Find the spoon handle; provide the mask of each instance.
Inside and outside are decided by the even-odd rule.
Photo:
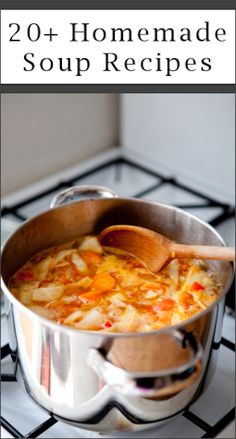
[[[197,258],[218,260],[233,261],[235,260],[235,248],[233,247],[206,246],[190,245],[185,245],[173,243],[171,246],[171,256],[179,258]]]

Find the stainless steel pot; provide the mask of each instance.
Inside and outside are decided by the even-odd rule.
[[[77,330],[56,324],[35,314],[16,300],[7,288],[8,278],[35,253],[51,246],[57,245],[85,234],[98,233],[106,226],[114,224],[132,224],[147,227],[181,243],[224,245],[223,241],[214,229],[199,219],[182,210],[167,205],[133,199],[118,198],[113,192],[106,188],[95,186],[81,186],[66,190],[52,200],[51,209],[27,221],[13,233],[4,246],[2,254],[2,287],[6,297],[6,306],[11,338],[11,349],[18,353],[24,385],[30,396],[42,407],[60,419],[86,429],[93,429],[99,431],[113,432],[121,429],[132,430],[154,425],[183,410],[208,384],[212,376],[216,360],[213,348],[220,340],[225,295],[232,281],[233,265],[229,263],[214,261],[209,262],[209,268],[222,280],[222,291],[218,301],[206,310],[189,320],[175,326],[148,333],[108,334]],[[82,198],[78,202],[75,197]]]

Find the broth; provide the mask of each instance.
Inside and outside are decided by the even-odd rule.
[[[193,316],[207,307],[218,298],[221,286],[215,277],[208,270],[203,261],[195,259],[174,259],[157,274],[151,273],[139,260],[127,253],[100,246],[97,237],[92,235],[83,237],[58,247],[54,247],[34,255],[25,265],[12,276],[9,282],[9,288],[18,300],[33,311],[57,323],[80,329],[107,332],[141,332],[154,330],[176,324]]]

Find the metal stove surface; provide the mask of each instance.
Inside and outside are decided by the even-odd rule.
[[[22,221],[47,209],[54,194],[72,185],[85,184],[97,184],[106,186],[114,190],[121,196],[129,196],[152,200],[176,205],[185,209],[216,227],[229,245],[234,245],[234,207],[191,188],[171,176],[163,175],[129,158],[116,155],[84,170],[74,167],[72,172],[66,172],[50,179],[49,185],[42,184],[35,191],[29,190],[23,191],[23,195],[10,197],[3,202],[2,213],[2,240]],[[235,346],[235,320],[232,310],[226,307],[221,343],[216,347],[219,351],[217,368],[212,382],[208,389],[186,410],[158,428],[139,433],[121,433],[108,437],[125,437],[129,438],[144,437],[195,437],[214,437],[234,419],[235,396],[234,392],[235,374],[234,356]],[[102,437],[107,438],[108,436],[75,428],[59,422],[45,413],[29,399],[17,382],[15,376],[17,362],[13,362],[10,355],[4,318],[2,318],[3,331],[2,336],[2,424],[6,430],[2,437],[11,437],[9,433],[14,437]],[[234,294],[233,289],[228,296],[227,302],[229,306],[234,307]]]

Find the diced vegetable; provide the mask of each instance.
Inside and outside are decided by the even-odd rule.
[[[18,293],[18,297],[21,302],[25,305],[30,305],[32,302],[32,290],[22,290]]]
[[[193,282],[193,284],[191,286],[190,290],[192,291],[196,291],[203,290],[204,288],[201,284],[197,282]]]
[[[153,282],[145,282],[142,286],[142,290],[151,290],[160,293],[164,293],[166,289],[166,287],[165,286],[160,284],[161,283]]]
[[[128,288],[133,286],[137,286],[141,284],[143,282],[138,273],[138,272],[127,270],[123,269],[121,273],[122,275],[122,284],[121,284],[123,288]]]
[[[152,290],[148,290],[147,292],[143,294],[144,298],[147,299],[152,299],[157,297],[158,296],[157,292],[156,292]]]
[[[84,277],[78,281],[77,285],[85,289],[88,288],[89,288],[90,284],[91,286],[92,281],[91,277],[85,276],[87,277]]]
[[[107,309],[107,313],[106,313],[108,318],[113,320],[115,321],[119,321],[119,319],[122,314],[124,310],[124,307],[117,307],[112,304],[110,304]]]
[[[59,299],[62,295],[64,290],[64,287],[62,286],[49,286],[47,287],[38,288],[34,290],[33,289],[32,300],[38,302],[47,302],[53,300]]]
[[[211,279],[199,265],[194,264],[190,266],[189,270],[187,271],[187,275],[181,289],[185,291],[191,287],[194,283],[204,286],[212,284],[212,280]]]
[[[51,319],[60,324],[65,324],[78,329],[95,330],[103,332],[142,332],[154,330],[178,323],[193,316],[210,305],[217,298],[221,288],[220,282],[199,260],[186,258],[173,261],[158,273],[152,273],[131,256],[124,252],[113,252],[112,248],[106,247],[101,248],[96,236],[88,236],[47,250],[35,255],[17,272],[10,278],[8,287],[20,302],[44,317]]]
[[[74,312],[67,317],[64,321],[65,325],[66,324],[73,322],[74,322],[79,319],[83,316],[83,313],[79,310],[78,310]]]
[[[115,323],[115,328],[122,332],[133,331],[138,327],[139,319],[139,314],[135,308],[131,305],[128,305],[126,309],[124,311],[119,318],[118,322]]]
[[[182,304],[187,307],[191,307],[189,306],[193,305],[193,295],[189,293],[185,292],[182,299]]]
[[[103,293],[101,290],[93,290],[86,293],[82,294],[81,293],[80,299],[82,302],[87,303],[88,301],[92,301],[97,300],[102,297]]]
[[[71,249],[66,249],[68,250],[63,250],[58,253],[53,257],[53,261],[54,265],[56,265],[63,260],[68,256],[72,256],[75,252],[75,250]]]
[[[86,262],[77,254],[79,253],[73,253],[72,256],[72,261],[75,265],[78,270],[82,273],[86,272],[88,268]]]
[[[166,298],[159,302],[158,302],[154,305],[153,306],[153,310],[156,312],[163,311],[167,311],[172,310],[175,304],[174,300],[170,299],[171,298]]]
[[[102,321],[104,318],[101,312],[97,309],[91,309],[79,323],[78,322],[77,328],[86,329],[87,329],[90,327],[96,327],[100,325],[102,326]]]
[[[193,302],[195,306],[197,304],[200,309],[205,309],[207,305],[207,302],[205,305],[205,300],[202,300],[202,297],[199,296],[199,292],[198,290],[198,294],[197,294],[196,290],[195,292],[192,292],[193,297],[194,301]]]
[[[61,267],[65,268],[65,267],[67,268],[71,267],[71,264],[65,260],[64,261],[57,263],[55,268],[54,269],[54,270],[58,270],[58,268],[63,268]]]
[[[109,301],[111,302],[114,307],[119,307],[123,308],[126,307],[125,298],[124,294],[119,293],[115,293],[111,296],[109,297]]]
[[[101,291],[107,291],[113,289],[115,286],[116,281],[115,280],[109,273],[103,274],[95,275],[93,279],[92,286],[92,288],[97,289]]]
[[[94,252],[95,251],[85,250],[87,251],[82,251],[81,254],[83,258],[87,263],[88,264],[98,264],[100,263],[102,259],[100,255]]]
[[[102,248],[100,244],[99,243],[97,238],[92,236],[88,236],[84,238],[82,243],[79,248],[81,251],[90,250],[96,253],[101,254],[102,254]]]
[[[37,274],[37,278],[40,280],[45,280],[48,274],[49,269],[53,262],[53,258],[50,256],[48,256],[45,258],[40,262],[36,265]]]
[[[65,285],[64,290],[66,294],[79,294],[83,291],[80,290],[85,290],[91,285],[92,281],[92,280],[90,277],[86,276],[87,277],[83,277],[79,280],[78,281],[69,283]]]
[[[62,297],[61,301],[66,304],[69,304],[74,302],[78,300],[77,296],[69,295],[71,296],[66,296]]]
[[[32,290],[39,287],[40,283],[39,281],[31,281],[29,282],[25,282],[25,283],[20,285],[20,289],[21,291],[25,291]]]
[[[169,277],[176,287],[177,283],[178,285],[179,277],[179,261],[176,259],[174,259],[165,267],[164,272],[168,274]]]

